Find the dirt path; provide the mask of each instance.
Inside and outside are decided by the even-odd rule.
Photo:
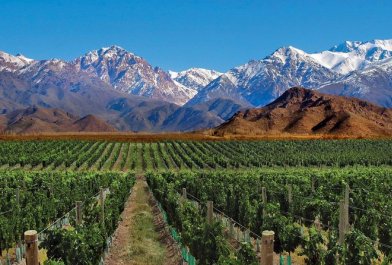
[[[176,251],[176,249],[166,231],[161,219],[162,219],[152,199],[146,181],[140,177],[137,180],[132,193],[126,204],[125,208],[122,214],[122,219],[115,233],[113,244],[104,262],[105,265],[124,265],[133,264],[131,265],[151,264],[174,265],[179,264],[180,260],[179,256]]]

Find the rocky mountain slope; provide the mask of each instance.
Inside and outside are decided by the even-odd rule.
[[[78,58],[70,63],[80,70],[97,77],[108,84],[112,85],[117,90],[127,93],[161,100],[181,105],[185,103],[196,94],[196,90],[189,88],[174,81],[169,74],[158,67],[153,67],[144,59],[117,46],[110,47],[92,51],[83,56]]]
[[[332,82],[322,85],[319,89],[320,92],[345,96],[350,96],[374,102],[382,106],[392,107],[392,57],[384,60],[374,63],[362,70],[354,71]]]
[[[300,86],[317,89],[328,86],[335,89],[324,90],[331,93],[362,98],[387,107],[391,107],[392,86],[390,82],[379,82],[387,76],[392,76],[391,68],[392,40],[376,40],[368,42],[348,42],[335,46],[329,50],[316,53],[308,53],[293,47],[280,48],[271,55],[261,60],[249,62],[243,65],[234,68],[223,74],[198,92],[196,96],[189,101],[188,105],[198,104],[216,98],[228,98],[242,104],[249,104],[255,107],[262,106],[274,100],[290,87],[295,86]],[[384,65],[382,71],[374,70],[380,68],[380,64]],[[350,83],[349,88],[342,86],[343,84]],[[384,94],[387,100],[380,96]],[[352,76],[358,76],[355,80]]]
[[[284,92],[287,88],[298,85],[309,87],[316,87],[320,84],[336,79],[339,76],[331,70],[319,64],[319,63],[302,51],[293,47],[280,48],[271,55],[260,61],[251,61],[244,65],[232,69],[227,72],[212,82],[198,93],[188,104],[191,105],[207,101],[214,98],[228,98],[243,104],[247,103],[253,106],[262,106],[270,102]]]
[[[373,40],[368,42],[352,41],[347,41],[339,45],[334,46],[330,50],[317,53],[310,54],[310,56],[320,63],[320,64],[341,74],[346,74],[358,70],[363,70],[374,62],[384,60],[392,57],[392,40]]]
[[[91,72],[81,70],[77,64],[55,59],[38,61],[29,60],[25,63],[20,61],[16,56],[6,54],[0,71],[0,113],[6,114],[16,110],[36,106],[42,108],[56,108],[80,117],[92,114],[108,122],[120,130],[141,131],[160,131],[164,130],[179,131],[200,129],[218,125],[223,121],[219,116],[213,113],[204,113],[205,110],[188,109],[188,116],[177,117],[176,113],[181,116],[180,106],[166,101],[135,95],[120,91]],[[185,125],[184,118],[193,120],[192,125]]]
[[[357,99],[339,96],[329,95],[302,88],[297,87],[289,89],[285,92],[277,99],[270,104],[262,108],[249,109],[245,111],[241,111],[236,114],[228,121],[212,130],[211,133],[215,135],[228,135],[232,134],[255,135],[305,134],[332,134],[356,136],[392,136],[392,109],[385,108],[374,105],[368,102]]]
[[[114,132],[116,129],[102,120],[92,115],[89,115],[81,118],[58,109],[37,108],[33,106],[26,109],[21,109],[13,111],[7,114],[0,115],[0,127],[2,133],[31,133],[54,132]]]
[[[108,122],[120,130],[145,131],[183,131],[203,129],[216,126],[232,116],[235,112],[244,108],[264,106],[283,94],[287,88],[295,86],[311,87],[326,93],[360,98],[387,107],[392,106],[392,40],[377,40],[368,42],[348,42],[335,46],[329,50],[317,53],[307,53],[293,47],[280,48],[270,55],[261,60],[255,60],[234,68],[223,74],[212,70],[193,68],[180,72],[166,72],[160,68],[151,66],[146,60],[117,46],[92,51],[70,62],[54,59],[37,61],[21,55],[14,56],[0,51],[0,113],[6,114],[16,110],[36,106],[40,108],[56,108],[80,117],[92,114]]]
[[[201,68],[192,68],[187,70],[179,72],[169,71],[169,73],[172,79],[183,85],[187,87],[198,91],[207,85],[212,81],[222,75],[222,73],[212,70],[205,69]]]

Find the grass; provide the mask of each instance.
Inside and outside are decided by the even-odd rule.
[[[135,199],[132,203],[134,204],[132,214],[132,222],[129,236],[130,240],[126,252],[127,259],[133,262],[130,264],[163,264],[166,253],[166,249],[164,245],[160,243],[159,236],[154,227],[154,217],[151,208],[148,204],[149,199],[148,196],[147,188],[142,181],[137,181],[135,189]]]

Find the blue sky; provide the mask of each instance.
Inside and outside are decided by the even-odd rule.
[[[311,0],[307,1],[295,0],[276,1],[248,0],[153,0],[96,1],[70,0],[63,1],[49,0],[30,1],[14,0],[0,0],[0,49],[13,54],[20,53],[35,59],[59,58],[69,60],[85,53],[90,50],[116,44],[145,58],[152,64],[167,70],[182,70],[193,66],[216,69],[224,71],[253,59],[260,59],[282,46],[291,45],[309,52],[327,49],[346,40],[392,39],[392,1],[333,0],[325,1]]]

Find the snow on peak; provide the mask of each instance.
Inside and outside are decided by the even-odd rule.
[[[338,45],[333,46],[329,51],[334,52],[342,52],[346,53],[351,51],[355,49],[363,43],[364,42],[356,41],[345,41],[345,42]]]
[[[13,72],[22,68],[34,61],[34,60],[27,58],[20,54],[17,54],[16,56],[0,51],[0,71],[4,70]]]
[[[352,41],[347,41],[330,49],[331,50],[310,54],[318,63],[341,74],[346,74],[353,71],[365,69],[367,67],[372,63],[392,57],[392,40],[373,40],[368,42]]]
[[[373,48],[380,48],[384,50],[387,50],[392,51],[392,39],[386,40],[380,40],[376,39],[369,41],[365,42],[357,41],[346,41],[342,44],[336,45],[329,50],[329,51],[334,52],[341,52],[348,53],[357,50],[367,50]]]
[[[75,60],[74,59],[74,64],[76,61],[76,63],[80,61],[83,65],[95,63],[99,63],[103,61],[112,60],[117,60],[123,58],[127,59],[132,58],[137,59],[141,59],[141,58],[119,46],[115,45],[113,45],[109,47],[105,47],[95,50],[93,50],[80,57]]]
[[[35,60],[26,57],[22,54],[18,53],[15,57],[16,57],[23,61],[27,63],[30,63],[34,61]]]
[[[168,72],[171,78],[174,79],[178,77],[179,73],[180,72],[177,72],[169,70]]]
[[[179,72],[177,72],[169,71],[169,73],[172,79],[173,79],[179,83],[191,89],[198,90],[199,90],[207,85],[212,81],[222,75],[222,73],[212,70],[201,68],[190,68],[190,69]]]
[[[287,46],[289,47],[282,47],[278,49],[273,53],[269,56],[268,56],[264,59],[275,60],[276,58],[278,59],[284,64],[289,59],[297,58],[302,56],[306,56],[306,53],[303,51],[299,49],[292,46]]]

